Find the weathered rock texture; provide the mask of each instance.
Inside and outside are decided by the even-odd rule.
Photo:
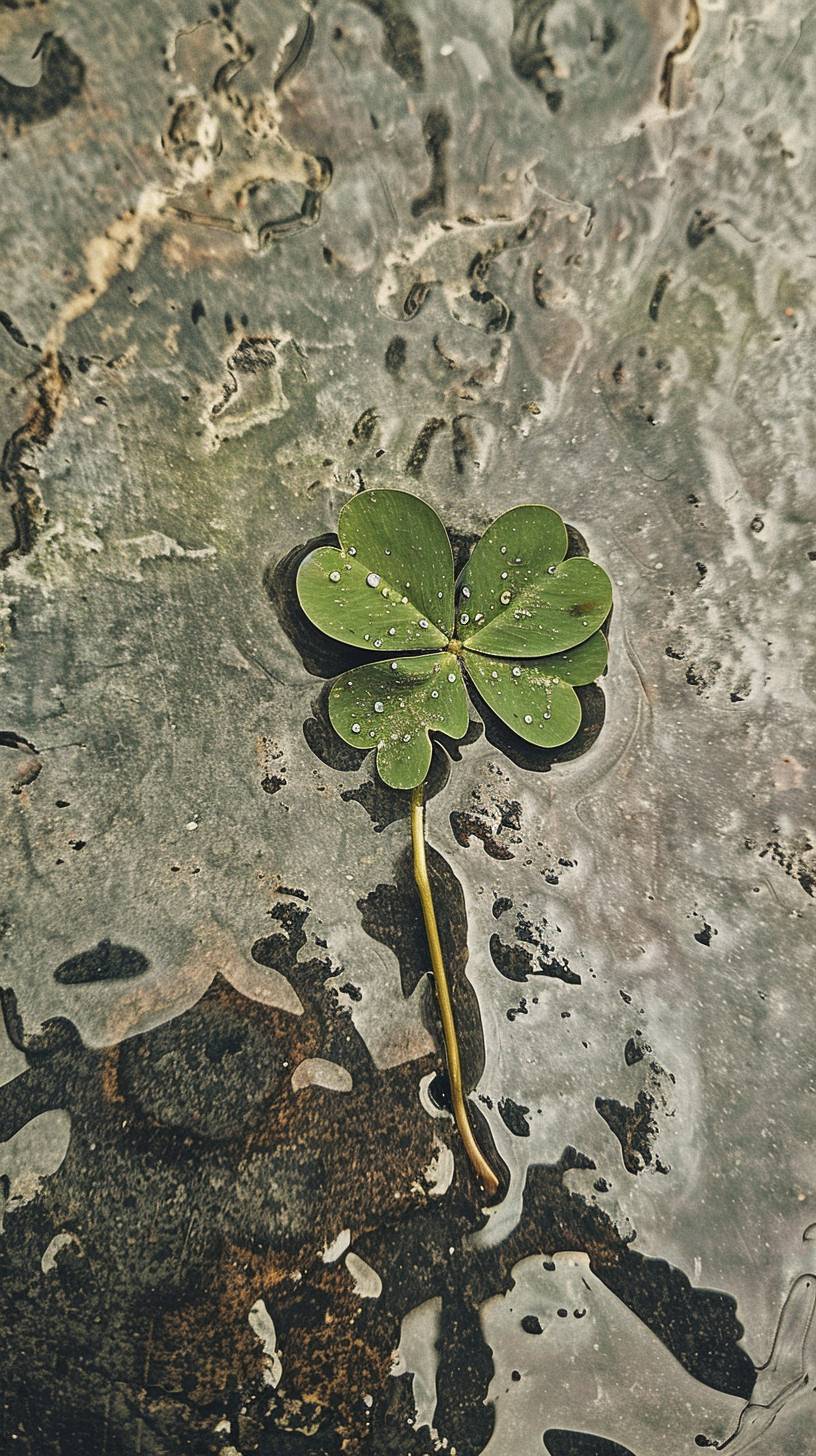
[[[0,257],[2,949],[0,1331],[3,1449],[38,1456],[175,1456],[179,1453],[560,1456],[676,1456],[727,1438],[764,1456],[812,1454],[816,1199],[812,984],[806,973],[814,900],[810,613],[816,570],[812,483],[815,17],[780,0],[452,0],[221,0],[2,0],[0,82],[3,208]],[[586,697],[586,731],[568,752],[531,755],[478,717],[454,761],[436,749],[428,816],[431,857],[480,1134],[503,1169],[502,1200],[483,1210],[451,1126],[418,912],[408,875],[406,804],[328,730],[324,682],[343,665],[296,611],[295,566],[353,492],[375,485],[412,488],[436,506],[461,551],[503,507],[534,499],[557,507],[616,581],[609,676]]]

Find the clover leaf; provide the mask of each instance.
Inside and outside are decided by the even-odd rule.
[[[415,787],[426,779],[431,760],[430,731],[439,731],[456,740],[466,733],[469,721],[467,703],[456,655],[448,652],[436,652],[365,664],[334,683],[329,696],[329,717],[335,729],[346,742],[364,746],[372,740],[377,740],[377,765],[381,778],[392,787],[406,789]]]
[[[465,678],[501,720],[529,744],[553,748],[571,740],[581,723],[581,706],[574,687],[592,682],[606,667],[606,641],[598,630],[611,608],[611,585],[604,570],[584,557],[566,558],[568,534],[557,512],[536,504],[514,508],[497,519],[479,539],[455,587],[452,550],[445,528],[431,507],[404,491],[370,490],[353,497],[340,512],[339,547],[319,547],[301,565],[297,580],[298,597],[308,618],[328,636],[374,653],[389,653],[388,660],[355,668],[331,687],[328,713],[336,732],[353,747],[376,746],[378,774],[392,788],[411,789],[425,781],[431,757],[430,731],[460,739],[468,729]],[[401,657],[407,650],[422,656]]]
[[[499,1179],[476,1141],[466,1100],[454,1014],[441,948],[425,854],[424,784],[431,763],[431,731],[460,739],[469,727],[465,679],[486,703],[517,735],[536,746],[555,747],[572,739],[581,722],[581,705],[574,688],[590,683],[606,668],[607,647],[600,629],[611,608],[611,584],[601,568],[585,558],[566,558],[568,534],[557,512],[540,505],[519,506],[498,518],[481,537],[456,583],[450,542],[442,522],[428,505],[403,491],[372,490],[359,493],[342,508],[338,524],[339,547],[319,547],[302,562],[297,577],[298,598],[307,617],[328,636],[378,656],[335,680],[329,693],[329,716],[336,733],[354,747],[376,747],[378,774],[391,787],[411,790],[412,866],[422,908],[444,1039],[453,1114],[471,1164],[489,1195],[498,1192]]]

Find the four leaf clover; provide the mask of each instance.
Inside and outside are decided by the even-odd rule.
[[[584,557],[566,558],[568,538],[561,516],[544,505],[519,506],[498,517],[477,543],[456,582],[450,541],[441,520],[427,504],[404,491],[370,489],[355,496],[341,509],[338,528],[340,547],[320,547],[306,558],[298,571],[297,592],[306,616],[327,636],[370,652],[377,658],[336,679],[329,694],[329,717],[336,732],[352,747],[376,747],[378,772],[386,785],[409,790],[424,782],[431,763],[431,731],[459,739],[467,732],[469,718],[465,684],[468,680],[493,712],[519,736],[538,747],[555,747],[572,739],[581,724],[581,706],[574,687],[593,682],[606,667],[607,647],[600,629],[612,606],[611,582],[601,567]]]

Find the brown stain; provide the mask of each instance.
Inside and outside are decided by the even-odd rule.
[[[46,446],[56,428],[63,407],[65,390],[71,374],[57,352],[46,355],[34,373],[35,393],[22,422],[6,441],[0,462],[0,489],[12,497],[10,510],[14,527],[14,539],[0,550],[0,570],[5,570],[14,555],[24,556],[32,551],[41,530],[48,520],[48,512],[39,485],[39,472],[31,455]]]
[[[112,1104],[124,1105],[125,1100],[119,1089],[118,1080],[118,1047],[110,1049],[103,1053],[100,1059],[100,1072],[101,1094],[107,1103]]]
[[[304,906],[282,902],[274,908],[280,930],[256,945],[257,957],[279,963],[295,981],[304,1009],[300,1016],[246,997],[218,973],[198,1001],[176,1018],[101,1051],[84,1048],[69,1021],[48,1022],[39,1037],[26,1037],[11,998],[5,1009],[10,1033],[29,1058],[30,1068],[0,1093],[0,1137],[5,1138],[47,1105],[66,1107],[74,1128],[66,1161],[11,1229],[9,1276],[0,1291],[0,1317],[15,1336],[6,1385],[18,1410],[24,1407],[19,1381],[39,1383],[69,1347],[95,1352],[81,1370],[63,1365],[48,1405],[60,1430],[103,1419],[111,1380],[130,1409],[156,1428],[182,1432],[168,1446],[212,1429],[212,1408],[240,1389],[250,1427],[273,1401],[280,1429],[305,1421],[337,1431],[350,1450],[370,1419],[361,1395],[385,1387],[395,1336],[394,1315],[379,1314],[379,1300],[361,1298],[345,1265],[323,1265],[320,1252],[347,1226],[353,1241],[394,1228],[429,1204],[423,1171],[434,1162],[440,1129],[418,1103],[419,1080],[441,1062],[431,1056],[381,1072],[374,1064],[334,991],[331,962],[305,958]],[[63,1295],[42,1320],[41,1297],[28,1283],[33,1253],[67,1225],[78,1241],[60,1260]],[[269,1391],[263,1347],[247,1318],[256,1300],[264,1298],[275,1325],[286,1377],[278,1396]],[[353,1088],[341,1096],[317,1085],[293,1092],[290,1076],[301,1060],[319,1055],[347,1067]],[[119,1411],[120,1433],[130,1419]]]
[[[670,111],[672,103],[672,88],[674,68],[678,58],[687,52],[700,28],[701,18],[698,0],[688,0],[683,31],[679,41],[669,49],[665,57],[662,68],[658,95],[662,104]]]

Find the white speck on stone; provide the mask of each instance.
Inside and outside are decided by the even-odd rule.
[[[44,1252],[41,1259],[41,1268],[43,1273],[47,1274],[55,1268],[59,1254],[66,1248],[73,1244],[79,1246],[79,1241],[73,1233],[64,1230],[53,1237]]]
[[[275,1326],[263,1299],[258,1299],[248,1312],[248,1321],[253,1331],[262,1344],[264,1353],[264,1366],[263,1379],[265,1384],[274,1388],[279,1384],[283,1373],[281,1360],[277,1348]]]
[[[343,1228],[323,1249],[320,1256],[323,1264],[331,1264],[337,1262],[351,1245],[351,1228]]]
[[[345,1265],[354,1283],[354,1292],[361,1298],[379,1298],[382,1292],[382,1281],[376,1270],[354,1252],[349,1252],[346,1257]]]
[[[292,1091],[299,1091],[311,1086],[319,1086],[335,1092],[350,1092],[353,1088],[353,1078],[346,1068],[335,1062],[324,1058],[305,1058],[294,1070],[291,1080]]]

